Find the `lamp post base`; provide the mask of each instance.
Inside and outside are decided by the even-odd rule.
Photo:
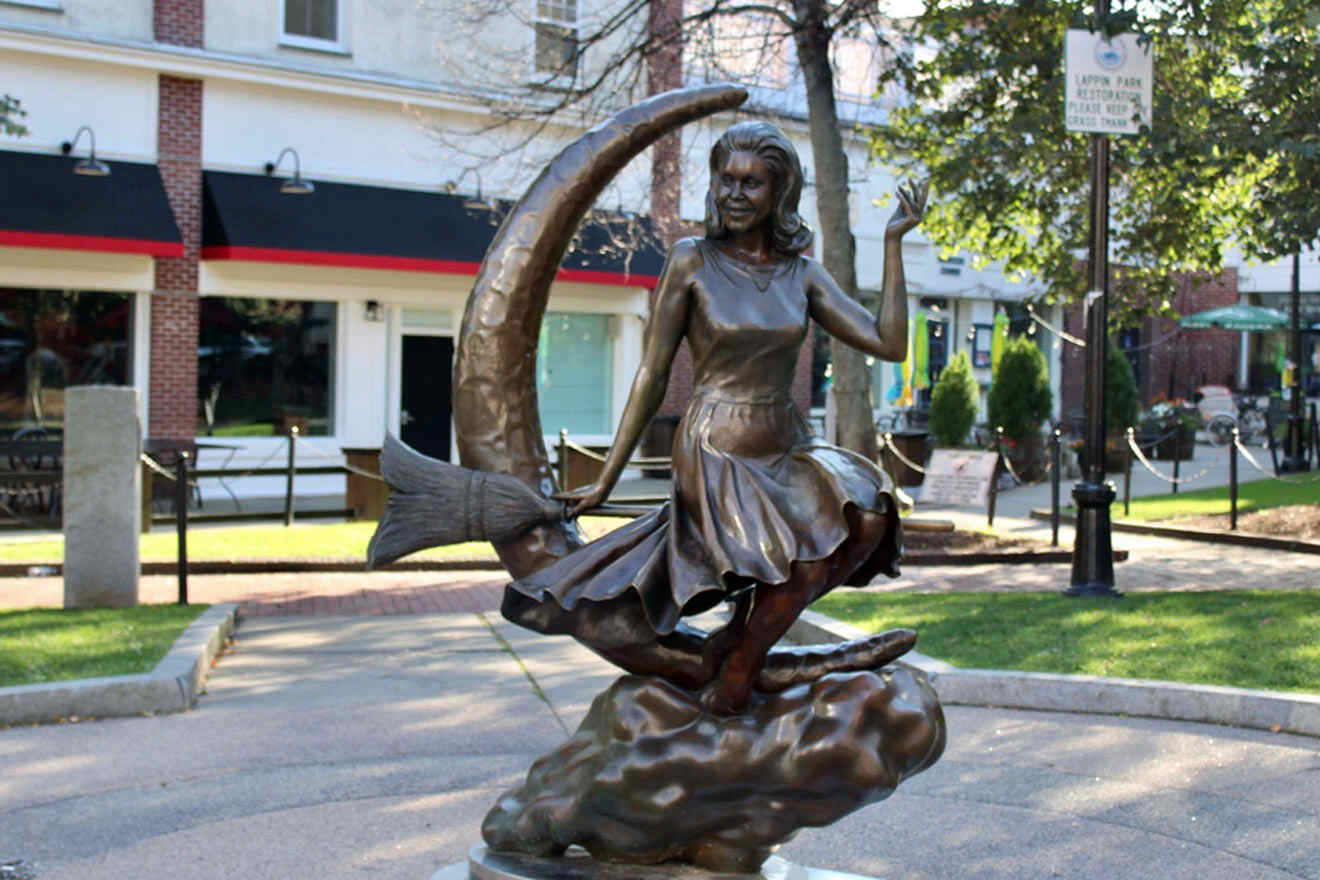
[[[1075,485],[1072,495],[1078,508],[1071,583],[1062,593],[1071,596],[1094,596],[1121,597],[1122,593],[1115,588],[1110,507],[1116,497],[1116,491],[1111,483],[1085,481]]]
[[[1302,420],[1300,412],[1288,412],[1286,436],[1284,443],[1285,456],[1278,462],[1277,469],[1278,473],[1293,473],[1304,472],[1310,470],[1308,458],[1304,449],[1303,439]],[[1294,389],[1293,393],[1298,395],[1299,389]]]

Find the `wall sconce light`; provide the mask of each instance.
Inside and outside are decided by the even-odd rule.
[[[67,156],[71,153],[83,132],[87,132],[90,144],[88,158],[76,162],[73,170],[75,174],[99,177],[109,176],[112,172],[107,164],[96,159],[94,133],[89,126],[83,125],[77,131],[73,139],[62,143],[60,148],[62,153]]]
[[[301,178],[300,167],[300,159],[298,153],[292,147],[286,147],[279,154],[274,162],[267,162],[264,167],[266,175],[271,176],[286,154],[293,155],[294,169],[293,177],[282,182],[280,188],[280,193],[287,194],[304,195],[314,192],[314,186],[310,181],[306,181]]]
[[[381,303],[373,299],[366,301],[364,311],[364,317],[367,322],[380,322],[383,318],[383,311]]]
[[[457,179],[448,181],[441,187],[446,194],[455,194],[463,178],[470,172],[476,177],[477,183],[475,196],[464,200],[463,207],[472,210],[492,211],[496,208],[492,200],[488,200],[483,197],[481,180],[479,172],[474,168],[467,168],[462,171]]]

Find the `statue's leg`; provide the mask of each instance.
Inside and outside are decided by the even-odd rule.
[[[774,691],[839,670],[875,668],[905,653],[915,641],[915,632],[898,630],[838,646],[798,650],[770,651],[807,606],[843,581],[865,561],[892,525],[889,515],[850,509],[848,515],[852,538],[825,560],[794,563],[789,581],[781,585],[755,585],[749,612],[745,615],[740,638],[725,657],[705,701],[711,710],[728,713],[743,709],[754,687]]]
[[[813,681],[829,673],[873,669],[895,660],[912,648],[916,640],[916,633],[908,629],[897,629],[847,642],[776,649],[768,653],[757,680],[756,689],[768,692],[780,691],[799,683]],[[852,540],[831,559],[823,588],[807,604],[842,583],[863,563],[896,525],[897,513],[883,514],[849,508],[848,519]]]
[[[605,602],[582,601],[571,611],[565,610],[552,600],[540,602],[510,588],[506,589],[501,609],[503,616],[514,623],[541,633],[568,635],[613,664],[632,674],[658,676],[690,689],[699,689],[711,681],[719,664],[719,657],[713,649],[720,641],[711,641],[707,633],[681,623],[669,634],[659,635],[653,630],[635,593],[628,591]]]

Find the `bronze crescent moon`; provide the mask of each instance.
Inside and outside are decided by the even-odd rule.
[[[537,342],[551,284],[575,230],[603,188],[631,159],[664,134],[688,122],[740,105],[748,97],[745,89],[727,83],[662,93],[628,108],[584,134],[552,159],[509,213],[494,236],[475,279],[462,320],[453,381],[453,411],[460,462],[466,467],[512,474],[547,496],[557,490],[542,435],[535,384]],[[502,563],[515,578],[529,575],[583,543],[576,524],[543,525],[512,541],[495,545]]]

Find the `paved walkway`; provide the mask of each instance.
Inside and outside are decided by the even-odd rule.
[[[518,782],[534,758],[559,744],[615,670],[566,639],[537,637],[489,615],[437,614],[366,618],[306,617],[249,620],[240,628],[235,649],[221,659],[197,709],[183,715],[0,729],[0,864],[17,858],[36,864],[40,880],[275,880],[361,877],[427,880],[438,867],[461,860],[498,793]],[[1150,878],[1295,880],[1320,876],[1320,748],[1310,738],[1142,719],[949,707],[950,747],[936,767],[904,784],[894,796],[825,829],[807,829],[780,853],[792,861],[885,878]]]
[[[193,576],[189,593],[197,602],[239,601],[247,618],[195,711],[183,715],[0,729],[0,864],[17,858],[36,864],[41,879],[375,877],[425,880],[439,867],[462,859],[494,797],[519,780],[534,757],[557,745],[616,671],[570,641],[536,636],[503,622],[496,612],[504,578],[497,572],[383,573]],[[888,878],[1113,877],[1320,879],[1320,748],[1312,738],[1146,719],[949,706],[950,744],[944,759],[885,801],[825,829],[804,831],[781,855],[802,863]],[[1315,561],[1308,556],[1117,534],[1115,544],[1133,553],[1117,570],[1120,589],[1197,589],[1249,585],[1314,589]],[[1068,582],[1068,565],[911,568],[902,578],[871,590],[1060,589]],[[60,578],[0,579],[0,605],[59,605]],[[1002,495],[1000,529],[1048,536],[1048,527],[1021,516],[1040,502],[1040,486]],[[147,601],[171,601],[177,588],[172,577],[149,577],[142,582]],[[979,526],[981,511],[918,508],[918,515]]]

